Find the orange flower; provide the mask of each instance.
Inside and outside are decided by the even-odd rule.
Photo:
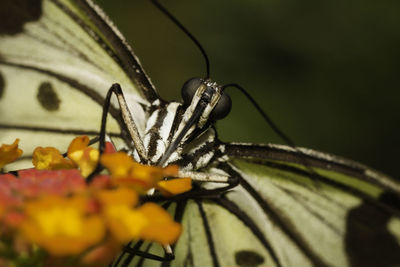
[[[90,175],[95,169],[97,165],[99,158],[99,150],[89,147],[88,146],[89,142],[89,138],[86,136],[82,136],[80,137],[76,137],[71,143],[68,149],[68,156],[75,164],[79,166],[80,169],[83,176],[86,177]]]
[[[137,209],[137,210],[147,218],[149,223],[142,229],[140,237],[148,241],[155,241],[164,245],[175,243],[179,236],[182,230],[181,225],[173,220],[170,214],[158,205],[154,203],[147,203]]]
[[[192,183],[192,178],[178,178],[180,179],[176,179],[161,181],[157,183],[157,187],[163,195],[168,197],[186,192],[190,190],[191,190],[192,186],[191,181]]]
[[[134,209],[135,206],[138,202],[138,197],[135,191],[128,188],[119,188],[115,190],[100,191],[98,195],[98,198],[102,205],[103,209],[103,214],[107,222],[108,226],[114,237],[122,243],[128,242],[133,239],[138,239],[143,228],[145,226],[149,223],[147,218],[141,213]]]
[[[4,144],[0,147],[0,169],[4,167],[4,165],[5,165],[14,161],[21,156],[23,152],[22,150],[18,148],[19,139],[16,139],[13,144],[10,145]]]
[[[132,158],[130,156],[123,152],[118,152],[114,153],[104,154],[101,157],[100,161],[102,165],[106,167],[110,172],[113,177],[127,177],[134,166],[134,162]]]
[[[27,240],[44,248],[50,253],[56,256],[76,255],[82,252],[89,247],[97,243],[103,238],[105,231],[104,226],[99,216],[87,214],[86,210],[88,202],[86,198],[77,196],[69,198],[65,198],[54,196],[46,196],[38,200],[29,202],[25,206],[25,211],[27,218],[20,226],[21,231]]]
[[[124,243],[134,239],[144,239],[148,241],[155,241],[164,244],[170,244],[176,241],[181,232],[181,227],[179,223],[174,222],[170,214],[158,205],[154,203],[147,203],[138,208],[134,208],[138,201],[138,197],[135,191],[125,187],[120,187],[113,191],[107,190],[101,191],[98,195],[98,200],[102,203],[103,214],[106,219],[109,228],[113,235],[119,242]]]
[[[110,154],[103,154],[100,160],[102,165],[106,167],[110,171],[115,184],[119,185],[123,185],[132,187],[140,193],[144,193],[148,190],[156,186],[159,181],[164,177],[177,175],[178,171],[178,167],[176,165],[172,165],[165,168],[160,167],[156,166],[151,166],[143,165],[134,161],[130,156],[125,153],[121,152],[118,152]]]
[[[68,169],[72,169],[76,168],[75,164],[71,160],[64,158],[61,154],[59,150],[53,147],[38,147],[33,151],[32,162],[37,170],[55,170]]]

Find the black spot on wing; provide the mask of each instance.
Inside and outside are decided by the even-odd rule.
[[[13,35],[22,32],[24,26],[27,22],[36,21],[41,17],[42,13],[42,0],[0,0],[0,17],[1,21],[0,26],[0,35]]]
[[[400,266],[400,246],[396,238],[388,229],[388,223],[392,217],[392,214],[378,207],[364,201],[361,205],[351,210],[348,215],[347,220],[345,244],[346,244],[346,252],[348,255],[351,266],[362,266],[366,267],[381,266]],[[379,200],[390,207],[400,207],[400,199],[397,195],[390,193],[383,193]]]
[[[3,76],[1,72],[0,73],[0,99],[1,99],[4,93],[5,87],[5,81]]]
[[[248,250],[240,250],[242,251],[237,251],[235,254],[235,261],[238,266],[253,267],[255,267],[264,263],[264,259],[261,255],[254,251]]]
[[[49,111],[55,111],[59,109],[60,104],[60,100],[52,85],[48,82],[43,82],[38,88],[37,98],[39,102],[43,108]]]

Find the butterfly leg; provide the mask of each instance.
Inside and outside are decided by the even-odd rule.
[[[164,256],[161,256],[149,253],[150,252],[140,250],[144,243],[143,241],[139,241],[135,242],[130,242],[126,245],[123,247],[122,252],[119,257],[115,260],[113,265],[111,266],[126,266],[130,264],[135,256],[143,257],[149,259],[150,259],[161,262],[168,262],[174,259],[175,257],[171,246],[167,245],[163,246],[164,252]]]
[[[190,177],[192,180],[200,182],[204,182],[223,183],[228,183],[229,185],[229,181],[230,177],[227,175],[222,175],[214,174],[203,172],[183,171],[179,171],[177,177],[181,178],[186,177]]]
[[[102,118],[101,125],[100,137],[99,150],[101,154],[104,151],[106,130],[105,131],[108,111],[111,104],[111,97],[113,93],[116,95],[121,111],[123,120],[131,137],[137,152],[141,161],[145,162],[147,159],[147,154],[145,149],[143,143],[136,125],[129,110],[120,85],[116,83],[112,85],[107,94],[105,100],[103,108]]]
[[[116,83],[110,87],[108,91],[104,102],[102,114],[100,134],[98,140],[99,138],[99,151],[101,155],[104,151],[105,147],[106,135],[106,129],[107,117],[109,109],[111,105],[111,98],[114,93],[117,98],[121,111],[123,120],[131,137],[137,152],[141,161],[146,162],[147,158],[146,151],[144,147],[143,143],[136,125],[129,110],[120,85]],[[95,170],[88,176],[87,181],[90,182],[96,174],[102,169],[99,163]]]
[[[182,172],[178,174],[181,177],[190,177],[196,182],[198,182],[198,186],[194,187],[194,189],[186,193],[177,196],[175,197],[188,198],[205,198],[209,197],[218,196],[223,193],[235,187],[239,184],[240,177],[236,175],[225,175],[209,173],[201,172]],[[215,186],[222,183],[227,185],[224,186]]]

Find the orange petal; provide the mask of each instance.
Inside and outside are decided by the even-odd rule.
[[[142,229],[148,223],[146,217],[135,209],[134,208],[138,201],[138,197],[135,191],[125,187],[121,187],[114,190],[102,190],[97,194],[97,198],[102,206],[102,211],[103,215],[106,219],[108,227],[114,237],[121,243],[127,242],[130,240],[139,238]]]
[[[101,164],[105,167],[111,172],[112,176],[119,177],[129,176],[128,175],[134,163],[133,159],[130,156],[123,152],[115,152],[117,153],[105,154],[102,155],[100,160]]]
[[[23,152],[22,150],[18,148],[19,139],[16,139],[13,144],[10,145],[4,144],[0,147],[0,169],[4,167],[3,166],[14,161],[21,156]]]
[[[77,165],[78,165],[81,171],[82,176],[86,177],[90,175],[95,169],[97,165],[99,157],[99,151],[96,149],[90,147],[86,147],[82,150],[77,150],[73,152],[68,155],[71,160]]]
[[[32,158],[32,162],[36,169],[41,170],[50,170],[71,169],[76,168],[76,167],[73,162],[65,158],[61,155],[60,151],[53,147],[38,147],[34,150]]]
[[[179,236],[182,230],[181,225],[173,220],[170,214],[158,205],[154,203],[147,203],[137,209],[137,211],[141,212],[144,216],[148,218],[149,222],[147,226],[142,229],[141,238],[150,241],[155,241],[160,243],[164,245],[175,243]]]
[[[88,136],[81,136],[73,139],[68,148],[68,158],[71,152],[72,153],[76,151],[85,149],[88,145],[90,141]]]
[[[150,183],[147,181],[139,179],[137,179],[129,177],[115,177],[113,178],[112,179],[112,184],[116,186],[128,187],[136,191],[136,192],[140,194],[145,194],[150,188],[154,187],[154,183]]]
[[[149,223],[147,218],[140,212],[128,206],[124,205],[110,205],[104,210],[104,214],[107,219],[107,223],[112,234],[114,238],[118,240],[122,243],[125,243],[133,239],[139,239],[142,231],[145,226]]]
[[[88,215],[86,211],[88,203],[88,199],[81,197],[66,198],[53,196],[46,196],[26,204],[25,213],[27,218],[20,226],[21,231],[27,240],[44,248],[50,253],[57,256],[74,255],[81,253],[89,247],[99,242],[103,237],[105,233],[105,229],[101,218],[97,215]]]
[[[179,166],[177,165],[170,165],[164,168],[164,176],[175,176],[177,175],[179,170]]]
[[[114,205],[125,205],[133,207],[137,204],[139,199],[137,193],[133,190],[123,187],[121,187],[114,190],[100,190],[96,195],[96,197],[100,202],[103,206]]]
[[[163,181],[161,181],[157,183],[157,187],[161,192],[164,196],[171,196],[183,193],[188,191],[191,190],[192,186],[192,179],[190,178],[180,178],[176,179]]]

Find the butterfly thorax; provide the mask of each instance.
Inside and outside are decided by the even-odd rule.
[[[187,122],[185,119],[185,108],[183,104],[178,102],[162,103],[157,100],[153,104],[147,121],[143,140],[149,162],[152,165],[160,165],[160,161],[163,157],[179,133]],[[202,127],[193,127],[182,139],[172,153],[170,153],[168,158],[163,165],[167,165],[172,163],[180,165],[182,169],[191,170],[195,170],[207,166],[215,153],[216,145],[215,143],[216,137],[214,129],[209,122]]]
[[[212,126],[214,121],[220,117],[225,116],[230,109],[230,98],[227,103],[225,95],[221,91],[221,87],[207,79],[196,78],[192,78],[184,84],[182,91],[183,103],[175,102],[163,102],[159,100],[154,101],[149,109],[144,133],[142,137],[144,146],[146,151],[148,164],[164,166],[173,163],[177,163],[183,168],[189,170],[197,170],[208,165],[215,154],[216,148],[216,136],[214,128]]]

